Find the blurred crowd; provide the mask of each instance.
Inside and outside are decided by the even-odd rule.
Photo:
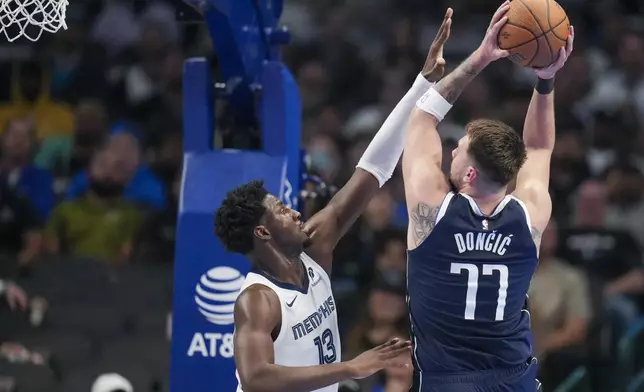
[[[181,68],[184,57],[207,56],[218,66],[205,26],[177,23],[174,3],[160,0],[110,1],[88,0],[69,4],[66,31],[44,35],[36,45],[21,41],[0,46],[0,278],[7,282],[1,290],[11,307],[0,306],[0,391],[18,382],[22,391],[86,391],[99,373],[137,352],[149,354],[123,373],[140,390],[167,391],[167,316],[170,311],[171,277],[181,161]],[[576,29],[575,51],[556,79],[557,140],[551,167],[551,190],[555,212],[542,241],[540,263],[530,290],[530,309],[542,382],[551,391],[579,367],[588,369],[590,387],[597,391],[613,391],[628,383],[623,361],[635,373],[639,323],[644,304],[644,8],[640,1],[560,0]],[[342,187],[374,133],[415,79],[447,5],[454,8],[452,33],[444,54],[451,68],[477,46],[498,0],[320,1],[286,0],[282,22],[290,28],[294,40],[282,53],[299,84],[303,108],[303,145],[309,154],[311,169],[328,183]],[[395,335],[407,336],[408,324],[405,299],[406,235],[407,216],[399,173],[374,197],[366,212],[338,246],[332,275],[346,359]],[[470,118],[489,117],[504,120],[520,132],[532,90],[532,73],[500,60],[471,82],[440,129],[444,151],[444,168],[449,168],[451,152]],[[369,379],[343,385],[346,390],[369,392],[402,392],[408,389],[409,373],[390,369]],[[222,115],[219,120],[217,145],[236,148],[258,145],[257,132],[239,132]],[[94,392],[112,392],[100,385],[116,385],[129,392],[121,377],[111,373],[98,380]],[[131,307],[106,302],[112,292]],[[136,278],[152,283],[136,286]]]

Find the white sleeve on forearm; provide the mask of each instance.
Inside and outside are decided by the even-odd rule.
[[[361,168],[371,173],[378,181],[381,187],[390,179],[403,152],[407,126],[410,114],[414,107],[418,99],[422,97],[433,84],[426,80],[423,76],[419,74],[411,88],[393,110],[384,122],[365,151],[358,163],[357,167]]]

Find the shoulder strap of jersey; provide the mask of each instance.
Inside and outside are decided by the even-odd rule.
[[[287,326],[284,320],[284,315],[286,314],[286,310],[284,302],[286,300],[280,295],[282,292],[279,287],[263,276],[259,274],[253,272],[249,272],[246,277],[244,284],[239,292],[241,293],[249,287],[255,285],[262,285],[269,288],[274,292],[277,297],[280,304],[280,309],[282,322],[280,324],[280,330],[278,334],[276,339],[274,340],[274,344],[278,342],[283,339],[286,333],[285,330]]]
[[[517,203],[521,208],[523,210],[527,226],[530,231],[532,231],[532,228],[530,216],[527,207],[524,202],[512,194],[510,197],[517,202]]]
[[[317,274],[324,279],[330,284],[330,278],[325,270],[314,260],[310,256],[303,251],[300,256],[300,257],[305,267],[313,269],[315,272]],[[309,279],[314,279],[315,277],[309,276]]]
[[[446,195],[445,195],[435,219],[435,225],[439,224],[438,223],[443,217],[447,211],[448,208],[455,195],[454,192],[449,191]]]

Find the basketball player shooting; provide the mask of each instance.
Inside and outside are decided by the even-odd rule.
[[[422,71],[409,91],[394,109],[367,148],[350,180],[333,198],[326,207],[316,214],[305,225],[301,222],[299,213],[287,207],[276,197],[267,192],[261,181],[254,181],[231,190],[216,213],[214,230],[227,250],[245,255],[254,266],[247,277],[235,304],[234,317],[235,323],[234,348],[239,384],[238,391],[253,392],[338,391],[338,382],[346,379],[367,377],[388,366],[407,366],[405,359],[409,357],[411,342],[395,338],[346,362],[342,362],[336,308],[330,285],[333,252],[337,243],[364,210],[374,194],[392,175],[402,153],[409,116],[416,102],[443,73],[445,63],[440,54],[449,34],[450,24],[446,18],[433,42]]]
[[[518,133],[502,122],[482,119],[472,121],[466,127],[466,133],[452,153],[452,162],[448,182],[441,172],[442,149],[437,127],[468,83],[493,61],[508,56],[509,52],[498,48],[497,39],[499,31],[506,21],[509,2],[505,2],[495,13],[480,47],[465,61],[428,91],[418,102],[411,115],[403,158],[403,171],[407,205],[410,218],[408,234],[408,300],[412,329],[414,376],[412,391],[468,392],[473,391],[536,391],[540,386],[536,378],[536,361],[533,357],[529,315],[526,306],[526,294],[536,266],[541,235],[550,217],[552,204],[548,193],[550,160],[555,138],[554,111],[554,77],[573,50],[574,33],[571,28],[566,47],[560,50],[556,62],[547,68],[534,70],[538,78],[525,121],[522,140]],[[508,183],[516,177],[516,190],[508,196]]]

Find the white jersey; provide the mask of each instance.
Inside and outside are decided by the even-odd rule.
[[[336,307],[331,288],[330,279],[325,270],[303,252],[300,257],[307,272],[308,284],[304,290],[289,284],[278,282],[260,271],[248,273],[242,287],[241,292],[251,285],[260,284],[272,289],[276,294],[280,302],[281,310],[281,328],[278,336],[274,343],[274,364],[283,366],[298,367],[312,366],[331,363],[341,362],[341,348]],[[338,392],[338,384],[335,384],[311,392]],[[242,392],[241,383],[238,383],[237,392]],[[240,377],[236,371],[238,381]]]

